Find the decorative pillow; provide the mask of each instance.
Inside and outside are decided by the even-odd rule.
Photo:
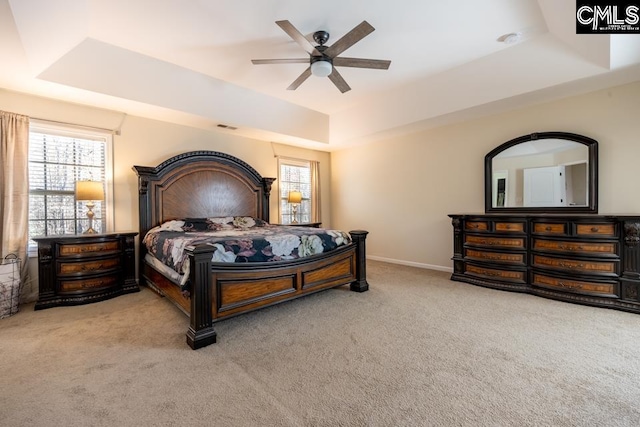
[[[234,217],[230,216],[228,217],[196,218],[185,218],[182,230],[187,231],[215,231],[227,229],[246,229],[256,227],[263,227],[269,224],[261,219],[245,216],[238,216]]]

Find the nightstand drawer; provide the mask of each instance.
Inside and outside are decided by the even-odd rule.
[[[102,289],[114,287],[118,284],[119,278],[119,274],[114,274],[110,275],[94,278],[85,278],[70,280],[59,280],[59,293],[82,291],[102,290]]]
[[[58,275],[67,275],[81,273],[98,273],[110,270],[117,269],[121,266],[121,261],[119,257],[115,258],[110,258],[98,260],[78,262],[60,262],[58,265]]]
[[[106,241],[102,242],[77,243],[73,244],[59,244],[59,257],[79,255],[90,253],[96,253],[108,251],[119,251],[119,241]]]

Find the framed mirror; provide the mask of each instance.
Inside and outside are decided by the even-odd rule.
[[[597,213],[598,187],[598,142],[585,136],[562,132],[541,132],[512,139],[497,147],[485,156],[485,213],[513,212],[532,213],[540,212],[551,213],[556,212]]]

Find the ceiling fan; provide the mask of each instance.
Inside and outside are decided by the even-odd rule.
[[[252,60],[253,65],[299,63],[308,63],[309,67],[286,89],[295,90],[310,76],[328,77],[342,93],[349,91],[350,87],[335,67],[341,66],[348,67],[378,69],[388,69],[392,61],[370,59],[339,57],[340,54],[375,30],[367,21],[363,21],[331,46],[325,46],[330,34],[326,31],[317,31],[313,34],[313,38],[317,45],[315,46],[287,20],[275,21],[283,30],[309,54],[309,58],[275,59],[256,59]]]

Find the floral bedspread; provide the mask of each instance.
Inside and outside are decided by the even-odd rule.
[[[195,218],[169,221],[149,231],[143,240],[149,254],[180,274],[186,274],[188,270],[187,258],[184,248],[191,245],[209,244],[216,249],[212,257],[212,262],[269,262],[295,259],[330,251],[351,242],[350,236],[342,231],[304,227],[271,225],[259,219],[250,217],[226,217],[222,218]]]

